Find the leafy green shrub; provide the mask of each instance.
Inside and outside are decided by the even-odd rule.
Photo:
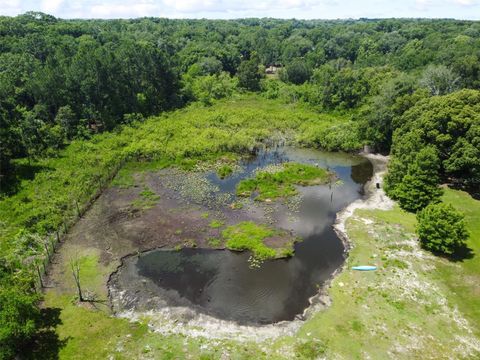
[[[350,122],[338,123],[334,124],[321,122],[305,123],[300,127],[297,139],[303,146],[310,146],[331,151],[343,150],[341,151],[352,151],[360,149],[362,145],[360,138],[358,126],[356,122],[348,121]]]
[[[407,174],[403,177],[401,182],[391,191],[387,189],[387,193],[397,200],[403,209],[411,212],[415,212],[424,208],[430,203],[439,201],[443,191],[438,185],[440,181],[438,176],[440,165],[437,150],[433,147],[429,146],[422,149],[417,154],[414,162],[409,165]]]
[[[238,68],[237,75],[239,80],[238,85],[242,88],[253,91],[256,91],[260,89],[260,80],[264,77],[264,73],[261,68],[259,60],[255,56],[253,59],[247,60],[242,61]]]
[[[423,247],[431,251],[438,252],[451,255],[465,244],[469,234],[465,227],[464,216],[450,205],[440,203],[438,204],[431,204],[417,214],[418,224],[416,230],[420,241]]]
[[[297,84],[302,84],[309,80],[312,75],[312,70],[310,66],[304,60],[300,59],[296,59],[286,67],[285,74],[286,80],[292,83]]]
[[[35,334],[39,330],[40,324],[38,323],[40,312],[36,304],[42,297],[35,293],[28,288],[17,282],[17,284],[12,283],[3,277],[2,271],[0,268],[0,359],[13,359],[16,351],[18,351],[18,347],[27,343]]]

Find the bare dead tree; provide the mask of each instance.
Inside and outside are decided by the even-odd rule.
[[[71,258],[69,263],[75,283],[76,284],[79,301],[82,302],[85,300],[83,296],[82,289],[80,281],[80,266],[79,262],[78,257],[75,257]]]

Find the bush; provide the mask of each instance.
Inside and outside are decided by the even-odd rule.
[[[418,225],[416,230],[423,248],[431,251],[438,252],[450,255],[454,253],[460,248],[464,246],[469,236],[468,232],[465,227],[464,216],[450,205],[441,203],[437,204],[431,204],[417,214]]]
[[[297,85],[302,84],[309,80],[312,75],[312,70],[305,61],[301,59],[297,59],[290,64],[286,67],[286,71],[285,73],[287,81]]]
[[[0,272],[0,359],[13,359],[16,353],[32,339],[38,330],[39,325],[38,320],[40,311],[36,305],[41,297],[30,290],[16,284],[7,284],[3,282],[1,278],[2,274]]]
[[[439,172],[440,164],[436,148],[429,146],[419,151],[413,163],[409,164],[407,173],[402,180],[392,192],[387,187],[387,193],[400,203],[401,208],[407,211],[415,212],[424,208],[431,203],[435,203],[439,201],[443,191],[438,185],[440,181],[438,174]]]

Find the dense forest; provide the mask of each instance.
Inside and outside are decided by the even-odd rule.
[[[42,326],[34,256],[45,251],[39,237],[54,234],[65,221],[65,213],[75,210],[70,196],[53,196],[54,183],[75,195],[76,207],[85,205],[129,156],[157,160],[166,156],[170,163],[182,162],[183,158],[215,153],[248,151],[252,139],[263,139],[274,133],[265,119],[258,119],[258,126],[235,134],[207,132],[198,137],[219,140],[213,150],[201,147],[203,143],[187,144],[186,139],[197,136],[195,118],[187,130],[169,122],[169,112],[190,105],[208,107],[223,98],[252,95],[302,107],[306,113],[295,119],[284,119],[278,131],[295,129],[297,143],[327,150],[358,151],[366,144],[376,151],[393,155],[385,186],[387,193],[408,211],[415,212],[440,199],[443,190],[438,186],[445,182],[478,192],[480,184],[480,22],[449,20],[398,19],[345,21],[253,19],[229,20],[174,20],[154,18],[127,20],[62,20],[46,14],[33,12],[15,17],[0,17],[0,178],[1,184],[0,265],[0,349],[6,359],[34,338]],[[45,169],[41,161],[47,157],[51,164],[62,164],[65,173],[54,178],[52,168]],[[226,111],[207,126],[234,129],[234,124],[225,125]],[[162,113],[162,129],[153,129],[146,119]],[[20,197],[23,181],[35,179],[37,184]],[[77,162],[67,163],[63,159],[74,153],[83,154]],[[276,70],[270,75],[265,69],[273,66]],[[331,125],[330,119],[340,119]]]

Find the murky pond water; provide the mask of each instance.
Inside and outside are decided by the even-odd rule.
[[[259,268],[253,269],[249,267],[248,259],[250,254],[246,252],[241,253],[224,250],[197,249],[167,250],[161,249],[126,258],[114,281],[117,288],[127,282],[140,282],[153,284],[146,291],[140,288],[134,292],[144,298],[143,307],[188,306],[218,318],[232,320],[242,323],[264,324],[293,319],[309,305],[309,298],[316,294],[322,285],[344,261],[344,247],[332,227],[337,212],[362,195],[363,186],[372,176],[372,166],[368,160],[358,156],[301,149],[279,148],[261,152],[255,157],[242,163],[242,170],[222,181],[214,173],[206,174],[207,178],[220,189],[219,193],[234,193],[236,184],[242,179],[253,176],[255,170],[269,165],[289,161],[316,164],[334,171],[341,181],[341,185],[324,185],[299,188],[300,194],[294,211],[280,204],[272,204],[271,218],[274,226],[292,231],[304,240],[295,245],[295,254],[292,258],[268,261]],[[133,296],[130,300],[130,308],[135,307],[139,300]],[[256,204],[249,208],[254,218]],[[124,300],[124,308],[129,308],[129,300]]]

